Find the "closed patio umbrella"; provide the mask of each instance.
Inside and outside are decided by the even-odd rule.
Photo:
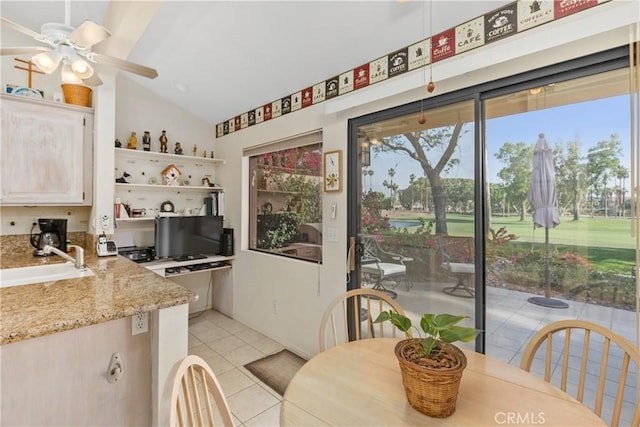
[[[528,301],[538,305],[555,308],[567,308],[568,304],[562,301],[550,298],[550,275],[549,236],[549,229],[558,226],[560,222],[556,207],[557,196],[556,195],[555,174],[551,150],[543,133],[540,133],[533,154],[532,174],[528,197],[530,204],[534,210],[533,215],[534,227],[544,227],[545,231],[545,297],[530,297]]]

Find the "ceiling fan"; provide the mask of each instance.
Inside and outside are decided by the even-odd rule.
[[[92,86],[98,86],[103,83],[94,71],[91,63],[112,66],[148,78],[154,79],[159,75],[155,69],[111,56],[91,51],[93,46],[111,36],[108,30],[92,21],[86,20],[76,28],[71,27],[68,6],[65,15],[65,24],[57,23],[46,23],[42,25],[40,34],[0,16],[1,24],[32,37],[37,41],[49,45],[48,47],[38,46],[0,48],[0,55],[13,55],[33,53],[32,61],[41,70],[47,74],[51,74],[62,64],[62,80],[66,83],[82,83]]]

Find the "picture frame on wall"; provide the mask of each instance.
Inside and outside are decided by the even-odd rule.
[[[342,151],[340,150],[324,152],[324,165],[323,169],[324,173],[323,179],[324,183],[324,192],[340,192],[342,189]]]

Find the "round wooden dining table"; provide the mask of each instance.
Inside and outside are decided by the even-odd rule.
[[[525,371],[494,358],[464,349],[468,364],[463,374],[455,412],[448,418],[431,418],[412,408],[406,398],[398,362],[394,353],[394,347],[398,339],[390,338],[377,338],[350,342],[328,349],[309,360],[295,375],[287,387],[281,406],[280,426],[402,426],[513,426],[532,425],[549,427],[554,426],[605,426],[606,424],[588,408],[558,388]]]

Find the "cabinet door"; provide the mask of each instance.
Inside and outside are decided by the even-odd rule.
[[[0,150],[2,166],[1,179],[1,203],[6,204],[77,204],[83,202],[84,114],[48,105],[41,105],[9,100],[5,98],[2,104],[2,135]]]

